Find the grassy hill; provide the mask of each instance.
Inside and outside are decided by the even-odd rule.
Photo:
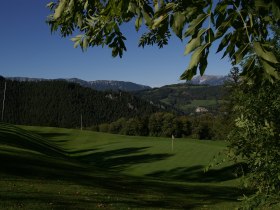
[[[0,123],[0,159],[1,163],[0,180],[0,209],[126,209],[231,209],[237,205],[236,199],[241,192],[237,187],[237,183],[233,175],[233,166],[229,164],[215,168],[206,173],[203,172],[205,166],[209,163],[213,156],[225,148],[225,142],[200,141],[185,139],[175,140],[173,150],[171,146],[171,140],[166,138],[134,137],[115,135],[76,130],[45,127],[16,126]]]
[[[183,84],[179,84],[169,85],[157,88],[135,92],[135,95],[149,101],[157,102],[161,102],[165,104],[173,107],[186,113],[190,113],[195,111],[196,107],[201,106],[206,107],[210,111],[215,112],[221,104],[223,96],[225,90],[224,90],[223,86],[194,85],[189,84],[185,83]]]

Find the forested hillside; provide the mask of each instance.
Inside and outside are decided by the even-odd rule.
[[[214,112],[218,110],[222,101],[221,101],[225,92],[225,88],[221,86],[193,85],[184,83],[185,84],[176,84],[172,85],[164,86],[160,88],[154,88],[150,90],[147,90],[135,92],[135,95],[144,99],[155,102],[161,102],[168,105],[172,106],[177,109],[184,111],[185,113],[189,113],[194,112],[197,107],[200,106],[206,107],[210,112]]]
[[[130,94],[131,93],[119,92],[101,92],[79,86],[80,85],[63,81],[22,82],[6,80],[7,84],[4,115],[4,122],[14,123],[15,124],[36,125],[62,127],[69,127],[67,128],[79,127],[81,122],[81,114],[83,121],[83,125],[88,127],[102,123],[109,123],[115,121],[120,118],[143,117],[158,111],[167,111],[165,107],[157,105],[153,105]],[[1,109],[4,93],[4,77],[0,81],[0,91]]]

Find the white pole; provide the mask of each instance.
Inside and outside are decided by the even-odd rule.
[[[1,118],[3,122],[4,116],[5,100],[6,90],[6,83],[5,81],[4,92],[3,102],[2,109],[2,118]]]
[[[82,113],[81,116],[81,132],[83,130],[82,117]]]
[[[174,135],[172,135],[172,151],[173,153],[174,145]]]

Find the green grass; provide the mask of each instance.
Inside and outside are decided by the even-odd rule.
[[[199,106],[203,106],[205,107],[215,105],[217,104],[217,101],[214,99],[210,100],[192,100],[191,104],[184,105],[184,106],[180,108],[195,108]]]
[[[232,174],[234,166],[229,164],[217,167],[204,174],[204,169],[213,157],[225,148],[225,142],[203,141],[184,139],[175,139],[173,152],[171,146],[171,140],[166,138],[132,137],[69,129],[23,126],[16,126],[5,124],[0,124],[0,159],[1,163],[0,180],[0,209],[118,209],[232,209],[238,204],[237,199],[241,192],[237,187],[237,182]]]

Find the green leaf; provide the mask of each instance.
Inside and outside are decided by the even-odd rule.
[[[272,76],[277,79],[280,79],[278,71],[277,71],[276,67],[275,67],[265,60],[262,59],[260,60],[263,67],[266,73]]]
[[[207,48],[212,44],[208,43],[207,43],[197,48],[192,55],[191,60],[187,69],[181,76],[180,78],[190,80],[196,74],[198,65],[200,64],[201,72],[199,73],[204,73],[205,70],[207,65],[207,59],[208,51],[204,57],[203,55],[204,53],[206,48]]]
[[[205,32],[206,31],[208,30],[206,29],[201,29],[198,34],[197,37],[194,38],[190,40],[188,44],[186,45],[185,52],[184,54],[186,55],[193,51],[194,50],[201,45],[201,43],[202,37],[201,37]]]
[[[228,6],[228,4],[222,1],[220,2],[216,5],[214,13],[217,14],[225,13],[226,9]]]
[[[83,25],[83,18],[79,13],[77,16],[77,24],[81,29]]]
[[[87,49],[88,45],[88,37],[84,37],[83,40],[82,50],[85,51]]]
[[[208,50],[207,52],[202,58],[199,65],[200,75],[203,76],[207,67],[208,64],[207,59],[209,52]]]
[[[140,31],[139,30],[142,24],[143,17],[141,16],[139,16],[135,21],[135,25],[136,31]]]
[[[276,2],[272,2],[272,6],[270,7],[272,7],[272,11],[273,17],[276,21],[279,21],[280,17],[280,12],[279,3],[277,4]]]
[[[279,63],[273,52],[265,50],[261,43],[257,41],[253,43],[255,51],[256,54],[263,59],[270,62],[275,64]]]
[[[189,26],[184,35],[185,35],[185,37],[192,35],[194,35],[196,28],[203,24],[204,20],[208,17],[208,14],[202,13],[204,14],[201,14],[195,19],[191,22]]]
[[[148,13],[147,14],[144,10],[142,13],[147,25],[150,26],[152,25],[152,20]]]
[[[191,80],[192,79],[195,74],[196,76],[197,68],[193,68],[191,69],[187,69],[180,77],[181,80]]]
[[[78,35],[75,37],[71,38],[71,41],[75,42],[79,40],[81,40],[81,39],[83,35]]]
[[[236,22],[236,19],[239,18],[238,13],[232,13],[234,14],[230,14],[226,19],[225,18],[219,27],[217,29],[216,36],[215,34],[216,38],[217,39],[221,37],[228,31],[231,26],[232,28],[233,23]]]
[[[54,7],[55,3],[53,2],[51,2],[47,4],[46,7],[52,9]]]
[[[228,53],[231,58],[231,54],[232,56],[235,52],[235,44],[232,42],[230,42],[228,47],[226,49],[222,57],[223,59]]]
[[[239,47],[239,48],[234,55],[235,59],[235,63],[237,64],[241,62],[244,57],[247,53],[248,51],[249,43],[248,43],[244,46]]]
[[[186,17],[184,13],[180,12],[176,12],[175,14],[174,12],[173,18],[173,22],[172,20],[171,26],[176,35],[181,39],[182,39],[182,32],[186,19]]]
[[[74,44],[74,48],[76,48],[80,45],[80,41],[76,41]]]
[[[152,28],[155,29],[168,17],[167,13],[166,15],[163,15],[158,18],[155,20],[154,20]]]
[[[155,13],[154,18],[157,18],[166,14],[170,13],[173,9],[175,5],[175,3],[168,3],[164,5],[164,0],[163,3],[161,3],[162,8],[156,12],[156,15]]]
[[[88,0],[86,0],[84,6],[84,10],[87,10],[89,5],[89,4]]]
[[[130,1],[129,3],[128,10],[129,12],[136,13],[137,7],[137,5],[133,2]]]
[[[83,35],[78,35],[75,37],[71,38],[71,41],[76,42],[74,44],[74,48],[77,48],[81,43]]]
[[[160,7],[158,0],[154,0],[154,5],[155,11],[156,13],[159,9]]]
[[[190,41],[186,46],[185,50],[184,55],[187,55],[188,54],[201,45],[201,37],[199,36],[195,38],[190,40]]]
[[[215,27],[218,28],[219,28],[222,23],[224,22],[226,15],[227,14],[221,13],[223,14],[219,14],[216,20],[216,22]]]
[[[249,74],[250,71],[251,73],[255,66],[255,58],[253,57],[251,58],[249,58],[246,62],[243,68],[243,73],[242,71],[241,76],[244,76]]]
[[[199,63],[203,53],[206,48],[207,47],[211,44],[208,43],[206,44],[205,44],[197,48],[194,52],[191,57],[191,61],[190,61],[188,69],[190,69],[196,66],[198,66]]]
[[[255,0],[254,3],[256,8],[263,7],[264,8],[268,8],[269,7],[269,3],[268,5],[265,1],[261,0]]]
[[[209,42],[209,43],[214,41],[215,38],[213,30],[210,28],[208,28],[207,31],[205,38],[205,42]]]
[[[59,3],[58,7],[56,8],[53,16],[54,19],[58,19],[61,15],[63,11],[65,8],[66,4],[66,0],[61,0]]]
[[[217,53],[224,49],[224,47],[228,45],[229,44],[229,40],[230,40],[232,35],[233,34],[229,33],[225,35],[221,41],[218,48],[216,53]]]

